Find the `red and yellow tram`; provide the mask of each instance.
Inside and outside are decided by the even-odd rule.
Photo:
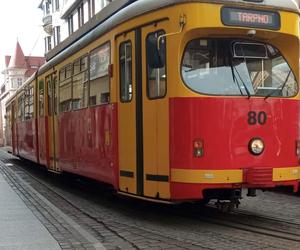
[[[46,166],[51,172],[69,172],[88,177],[110,184],[121,194],[164,202],[207,199],[234,200],[239,199],[242,188],[249,188],[248,195],[254,195],[255,189],[266,189],[281,186],[292,186],[296,192],[300,179],[299,88],[299,11],[294,1],[284,0],[257,1],[251,0],[193,0],[165,0],[161,1],[139,0],[124,8],[48,61],[7,103],[7,119],[6,142],[14,154]]]

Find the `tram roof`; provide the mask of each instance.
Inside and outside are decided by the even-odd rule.
[[[280,9],[293,11],[299,13],[299,8],[297,0],[252,0],[209,0],[203,2],[230,3],[235,3],[248,5],[254,5],[263,6]]]
[[[277,10],[282,10],[291,11],[299,14],[299,8],[296,0],[262,0],[262,2],[259,0],[158,0],[137,0],[130,5],[122,9],[102,23],[97,26],[90,31],[85,35],[67,47],[41,67],[39,70],[39,74],[45,73],[49,69],[54,66],[58,63],[72,55],[89,44],[95,40],[100,36],[111,30],[118,25],[127,21],[133,18],[155,10],[179,4],[195,2],[228,4],[242,6],[254,7],[263,6],[270,9]]]

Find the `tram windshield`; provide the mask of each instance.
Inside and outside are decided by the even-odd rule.
[[[287,62],[281,54],[278,49],[268,44],[243,40],[221,39],[197,39],[189,42],[185,50],[182,62],[181,69],[182,77],[187,86],[194,91],[205,94],[214,95],[232,95],[274,97],[290,97],[295,96],[298,92],[298,85],[292,71]]]

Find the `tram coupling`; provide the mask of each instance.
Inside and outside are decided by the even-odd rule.
[[[248,197],[256,197],[256,189],[253,188],[249,188],[247,194]]]
[[[219,197],[218,198],[215,204],[218,209],[223,212],[229,212],[239,207],[240,203],[240,199],[242,199],[242,190],[240,189],[234,189],[232,190],[226,190],[224,193],[223,191],[223,195]]]

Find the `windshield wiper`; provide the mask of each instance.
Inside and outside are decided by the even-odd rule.
[[[237,80],[236,77],[234,70],[233,62],[232,61],[232,57],[230,60],[230,64],[232,76],[233,80],[237,85],[242,96],[243,95],[244,95],[242,91],[242,89]]]
[[[281,92],[282,92],[285,86],[288,81],[289,77],[291,73],[291,69],[290,69],[288,74],[283,84],[269,93],[264,99],[265,100],[274,94],[276,91],[281,90]]]
[[[191,68],[183,71],[186,73],[191,72],[197,70],[201,68]]]
[[[251,94],[248,88],[243,80],[241,76],[236,68],[236,66],[232,64],[233,69],[235,70],[239,78],[242,83],[245,90],[247,94],[249,100],[251,98]],[[241,91],[241,87],[239,85],[239,87]],[[234,75],[234,72],[233,73]],[[243,96],[243,93],[242,94]]]
[[[230,65],[232,70],[232,74],[234,78],[235,79],[236,79],[234,71],[236,71],[237,74],[239,78],[242,83],[245,90],[247,94],[249,100],[251,98],[251,94],[249,90],[239,73],[236,67],[233,63],[232,59],[233,57],[233,53],[230,58],[231,58],[230,61],[231,65]],[[242,92],[241,86],[240,86],[238,82],[237,83],[242,95],[245,95]],[[246,60],[244,56],[244,60],[246,64]],[[249,72],[248,73],[249,75]]]

